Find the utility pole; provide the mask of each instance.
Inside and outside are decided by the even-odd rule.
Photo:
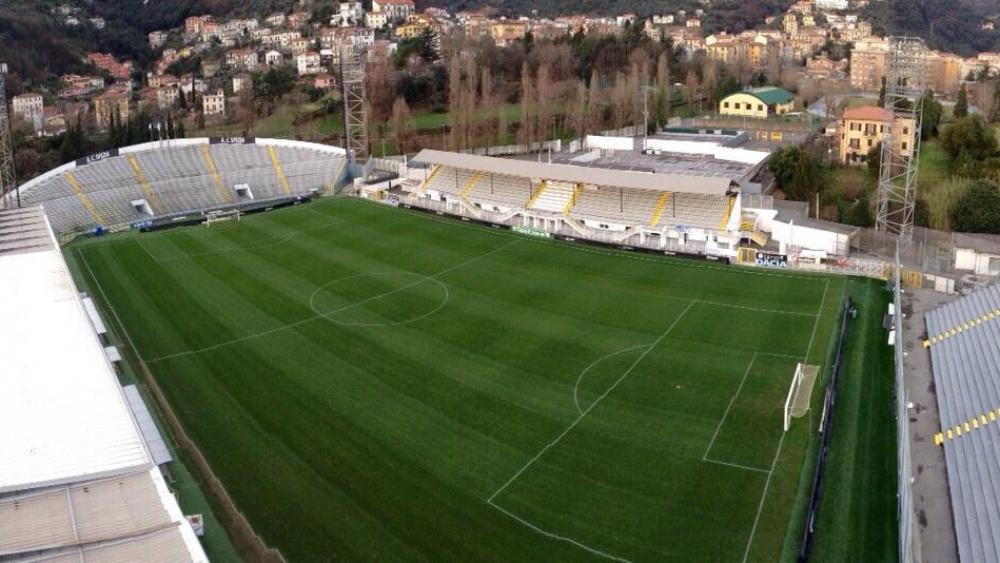
[[[8,68],[6,63],[0,63],[0,199],[4,208],[12,208],[11,191],[15,194],[17,207],[21,206],[19,193],[16,189],[16,179],[11,131],[11,122],[6,101],[6,79]]]

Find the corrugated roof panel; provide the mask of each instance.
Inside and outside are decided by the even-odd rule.
[[[944,440],[944,450],[960,559],[964,561],[1000,561],[1000,473],[997,463],[1000,458],[1000,419],[991,420],[989,414],[1000,415],[1000,314],[1000,285],[992,285],[925,314],[929,338],[945,335],[930,346],[933,373],[937,395],[942,431],[952,430],[953,438]]]

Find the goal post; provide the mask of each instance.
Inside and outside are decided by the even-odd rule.
[[[814,383],[819,371],[819,367],[798,362],[792,379],[783,409],[783,429],[786,433],[790,428],[792,419],[802,417],[809,409],[809,401]]]
[[[214,223],[232,220],[233,219],[239,222],[242,214],[239,209],[232,209],[228,210],[215,211],[207,213],[204,223],[209,228]]]

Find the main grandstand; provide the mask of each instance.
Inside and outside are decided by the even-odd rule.
[[[181,214],[239,207],[250,208],[264,206],[319,191],[337,188],[348,174],[344,150],[326,145],[277,139],[239,138],[182,139],[129,146],[85,157],[52,170],[19,187],[21,201],[27,205],[43,204],[56,233],[92,231],[97,228],[106,230],[151,223],[156,219]]]
[[[761,186],[753,182],[769,152],[729,146],[712,139],[720,135],[687,135],[641,138],[588,136],[576,150],[532,156],[538,160],[500,158],[430,150],[421,151],[412,161],[426,168],[410,172],[410,179],[395,191],[407,204],[495,222],[504,222],[555,234],[677,252],[735,258],[741,241],[752,240],[763,246],[769,239],[760,229],[762,223],[776,217],[768,198],[744,199],[742,194],[759,195]]]
[[[0,276],[5,282],[0,298],[4,319],[0,326],[4,365],[0,373],[0,428],[4,428],[0,446],[0,560],[24,562],[203,562],[208,561],[189,522],[185,519],[154,462],[132,414],[41,208],[0,211]]]

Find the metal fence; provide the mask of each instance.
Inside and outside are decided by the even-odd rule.
[[[909,401],[905,386],[903,334],[902,283],[901,275],[903,270],[901,263],[897,259],[892,282],[894,294],[894,317],[895,387],[897,434],[897,455],[898,473],[897,477],[898,495],[899,559],[900,563],[911,563],[921,560],[918,544],[915,540],[913,523],[914,515],[911,481],[913,474],[911,461],[909,427],[907,409]]]

